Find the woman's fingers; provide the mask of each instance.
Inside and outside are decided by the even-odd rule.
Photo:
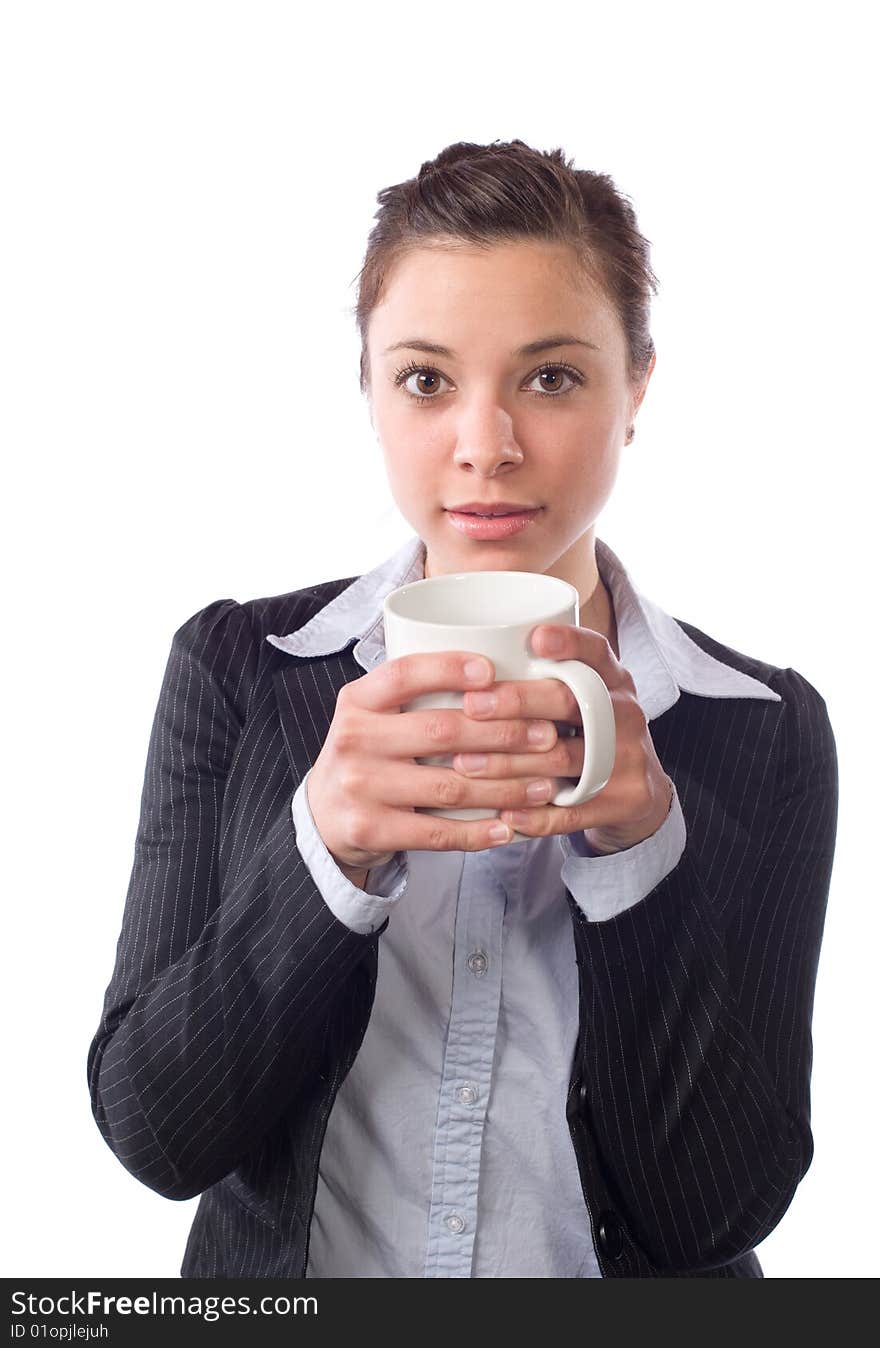
[[[444,756],[467,752],[527,755],[531,751],[548,749],[556,741],[556,729],[552,721],[498,719],[486,722],[475,721],[457,708],[427,708],[383,716],[381,720],[381,754],[383,758],[404,759]],[[377,723],[374,715],[360,713],[355,709],[340,732],[346,750],[369,752],[375,745]]]
[[[383,774],[381,782],[373,784],[372,790],[375,797],[388,806],[414,806],[437,809],[480,808],[500,810],[522,808],[548,802],[559,789],[559,784],[553,778],[541,774],[540,770],[514,780],[487,780],[469,779],[449,768],[424,764],[401,764]],[[357,783],[347,782],[348,789],[357,794]]]
[[[346,704],[373,712],[389,712],[403,707],[417,697],[436,692],[461,691],[471,688],[483,688],[490,684],[494,676],[494,665],[489,659],[469,652],[449,652],[414,653],[386,660],[361,678],[354,679],[344,686],[337,698]]]
[[[532,776],[580,777],[584,761],[584,741],[582,736],[567,737],[564,731],[560,731],[560,738],[546,751],[534,750],[525,754],[511,753],[472,752],[456,753],[452,760],[452,769],[470,778],[496,778]]]

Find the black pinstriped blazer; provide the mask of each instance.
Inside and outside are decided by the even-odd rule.
[[[349,577],[269,599],[212,602],[174,634],[150,739],[133,865],[111,983],[87,1057],[93,1116],[109,1146],[132,1175],[170,1199],[201,1196],[181,1267],[183,1277],[303,1277],[322,1139],[336,1092],[358,1052],[370,1017],[382,931],[358,935],[332,915],[297,850],[290,808],[293,793],[322,747],[342,684],[364,674],[350,650],[319,658],[291,656],[265,642],[266,633],[294,631],[357,578]],[[687,825],[688,842],[678,865],[645,899],[606,922],[588,922],[569,893],[580,987],[579,1030],[566,1111],[603,1276],[762,1277],[754,1249],[780,1222],[813,1155],[810,1121],[811,1012],[835,842],[838,790],[836,745],[823,698],[800,674],[749,658],[677,619],[687,636],[717,659],[768,684],[783,700],[713,699],[686,693],[650,726],[662,767],[675,782]]]

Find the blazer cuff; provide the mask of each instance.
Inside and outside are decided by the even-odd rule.
[[[405,891],[408,883],[408,868],[405,852],[399,851],[386,863],[369,871],[366,890],[360,889],[344,875],[327,849],[312,817],[307,794],[308,771],[291,799],[291,811],[297,847],[324,901],[338,919],[352,930],[363,935],[370,934],[382,925]]]
[[[677,791],[673,782],[672,798],[666,819],[656,832],[632,847],[615,853],[595,854],[589,847],[583,834],[557,835],[564,859],[561,873],[564,884],[589,921],[598,922],[611,918],[640,902],[678,865],[687,841],[687,831]]]

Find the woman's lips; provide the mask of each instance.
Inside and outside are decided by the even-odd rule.
[[[460,531],[470,537],[480,540],[506,539],[528,527],[540,512],[541,507],[511,514],[486,517],[460,512],[446,511],[451,523]]]

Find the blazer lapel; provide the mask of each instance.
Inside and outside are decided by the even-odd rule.
[[[334,715],[338,693],[345,684],[363,675],[364,671],[348,648],[331,656],[305,657],[285,655],[283,664],[272,676],[285,745],[295,784],[299,784],[320,753]]]

